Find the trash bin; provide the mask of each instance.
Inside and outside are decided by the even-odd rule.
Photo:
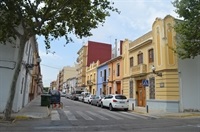
[[[46,106],[50,107],[51,95],[49,94],[41,94],[41,106]]]

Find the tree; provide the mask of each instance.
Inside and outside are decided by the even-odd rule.
[[[15,92],[15,88],[17,80],[20,70],[25,45],[27,40],[31,37],[36,35],[45,37],[45,44],[47,49],[51,48],[50,47],[50,42],[61,37],[65,37],[67,43],[73,40],[68,35],[74,33],[77,37],[83,38],[82,37],[92,36],[91,29],[98,28],[99,25],[104,23],[107,16],[110,16],[110,11],[119,12],[115,7],[114,9],[113,4],[107,0],[0,0],[0,15],[1,13],[0,22],[0,40],[1,44],[6,44],[6,42],[10,42],[15,43],[16,38],[20,40],[19,51],[16,67],[14,70],[14,74],[10,90],[10,95],[6,107],[4,116],[6,121],[11,119],[11,113]]]
[[[199,0],[175,0],[173,3],[174,7],[176,8],[175,12],[177,13],[182,20],[178,20],[175,26],[175,30],[177,33],[177,48],[174,50],[178,53],[179,57],[183,59],[188,58],[193,58],[196,56],[200,55],[200,13],[200,4]]]

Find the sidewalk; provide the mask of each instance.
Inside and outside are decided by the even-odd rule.
[[[17,113],[12,113],[12,117],[19,118],[44,118],[48,117],[50,113],[48,107],[46,106],[41,106],[41,97],[40,95],[38,96],[33,100],[30,102],[23,108]],[[3,116],[3,114],[0,114],[0,116]]]
[[[135,110],[131,110],[133,111],[129,111],[132,113],[145,116],[155,118],[200,118],[200,112],[170,112],[156,111],[152,111],[147,113],[147,112]]]

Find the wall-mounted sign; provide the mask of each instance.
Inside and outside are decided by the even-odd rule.
[[[149,85],[149,81],[147,80],[142,80],[143,87],[144,86],[148,86]]]
[[[163,88],[164,86],[164,82],[161,82],[160,84],[160,88]]]

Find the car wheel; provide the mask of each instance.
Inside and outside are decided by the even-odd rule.
[[[101,108],[104,108],[103,103],[101,103]]]
[[[113,108],[111,103],[109,106],[109,110],[112,111],[113,111]]]
[[[128,108],[125,108],[124,111],[128,111]]]

